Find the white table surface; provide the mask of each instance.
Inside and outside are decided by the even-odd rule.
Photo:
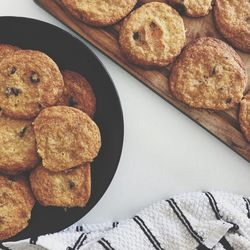
[[[127,218],[149,204],[177,193],[200,190],[221,190],[239,193],[250,196],[250,164],[214,137],[151,91],[100,52],[84,41],[102,61],[113,79],[120,96],[124,114],[125,128],[125,134],[123,152],[117,172],[108,190],[99,202],[81,221],[88,223],[94,223]],[[69,29],[36,5],[32,0],[0,0],[0,16],[20,16],[31,17],[51,23],[68,31]]]

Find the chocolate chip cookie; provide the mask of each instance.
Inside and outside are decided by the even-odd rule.
[[[29,219],[31,218],[31,211],[35,203],[35,201],[28,184],[23,177],[17,177],[10,179],[7,177],[0,175],[0,240],[5,240],[15,235],[27,227]]]
[[[74,107],[81,110],[87,114],[91,117],[93,117],[95,112],[96,106],[96,99],[92,88],[88,81],[81,75],[79,73],[72,71],[66,70],[62,72],[62,73],[65,85],[64,84],[64,89],[63,94],[59,101],[56,105],[60,105]]]
[[[248,92],[248,93],[243,99],[240,104],[240,107],[239,120],[241,128],[247,141],[250,143],[250,92]]]
[[[184,50],[173,67],[171,73],[169,81],[171,91],[175,97],[192,107],[199,108],[203,108],[215,110],[225,110],[233,107],[241,101],[247,82],[246,70],[240,57],[232,48],[220,40],[214,38],[204,37],[191,42]]]
[[[167,2],[177,9],[182,13],[183,13],[188,16],[193,17],[199,17],[204,16],[208,14],[212,8],[212,4],[213,0],[167,0]]]
[[[15,46],[7,44],[0,44],[0,62],[5,56],[9,56],[7,55],[11,54],[16,51],[20,49],[19,48]]]
[[[30,178],[31,187],[34,194],[39,203],[45,206],[53,206],[69,208],[72,207],[84,207],[88,201],[90,196],[91,188],[91,174],[90,164],[89,163],[80,166],[69,170],[56,173],[52,172],[41,166],[32,171]]]
[[[37,165],[39,161],[39,157],[37,153],[35,137],[34,131],[32,125],[32,121],[18,120],[6,117],[1,116],[0,119],[0,172],[11,175],[15,175],[22,172],[32,168]]]
[[[62,76],[55,62],[45,54],[39,51],[23,50],[17,50],[17,51],[3,58],[0,62],[0,107],[6,115],[11,117],[28,119],[37,116],[41,109],[56,104],[62,94],[64,84]]]
[[[164,3],[156,2],[153,2],[146,4],[132,12],[121,27],[119,40],[121,48],[127,58],[132,62],[139,65],[147,67],[158,67],[165,66],[171,63],[177,55],[178,55],[185,44],[186,39],[184,23],[178,12],[168,5]]]
[[[250,52],[250,0],[216,0],[214,8],[214,15],[216,23],[218,29],[225,38],[235,47],[241,50],[246,52]]]
[[[94,0],[90,1],[80,0],[61,0],[61,1],[71,14],[82,21],[88,24],[96,26],[104,26],[111,25],[116,23],[126,16],[133,8],[137,2],[137,0]]]
[[[87,114],[75,108],[63,106],[55,106],[43,109],[34,122],[34,129],[38,148],[38,152],[42,158],[43,166],[48,169],[55,172],[66,170],[79,165],[85,162],[91,162],[97,155],[101,146],[101,138],[99,129],[95,123]]]

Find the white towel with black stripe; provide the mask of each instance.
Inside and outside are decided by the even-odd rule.
[[[1,244],[3,249],[20,250],[38,249],[61,250],[196,250],[205,250],[209,249],[220,250],[225,249],[246,250],[250,250],[250,199],[238,195],[221,192],[196,192],[176,196],[167,200],[156,203],[145,209],[132,218],[125,221],[109,223],[98,225],[80,225],[71,227],[59,233],[41,236],[36,239],[30,239],[14,243]]]

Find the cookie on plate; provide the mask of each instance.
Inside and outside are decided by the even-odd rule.
[[[191,42],[184,50],[174,65],[171,72],[169,80],[170,88],[174,96],[183,102],[194,108],[203,108],[215,110],[223,110],[231,108],[241,101],[247,82],[246,70],[240,57],[232,48],[220,40],[214,38],[204,37]]]
[[[134,7],[138,0],[111,0],[113,1],[105,0],[94,0],[90,1],[80,0],[61,0],[61,1],[71,14],[82,21],[88,24],[96,26],[104,26],[111,25],[116,23],[126,16]]]
[[[165,66],[171,63],[177,55],[181,52],[186,40],[185,29],[183,20],[176,10],[164,3],[156,2],[145,4],[130,14],[121,27],[119,40],[121,48],[127,58],[134,63],[146,67],[158,67]]]
[[[246,52],[250,52],[250,0],[216,0],[214,8],[214,15],[216,23],[217,28],[226,39],[235,47],[241,50]]]
[[[15,46],[7,44],[0,44],[0,62],[5,56],[9,56],[7,55],[11,54],[16,51],[20,49],[19,48]]]
[[[57,104],[58,105],[60,105],[74,107],[81,110],[87,114],[91,117],[93,117],[95,112],[96,106],[96,99],[92,88],[88,81],[81,75],[79,73],[72,71],[66,70],[62,72],[62,73],[64,81],[64,91],[62,96]]]
[[[176,8],[186,15],[192,17],[199,17],[204,16],[208,14],[212,8],[212,4],[213,0],[167,0],[167,2]]]
[[[44,53],[38,51],[24,50],[17,50],[17,51],[3,58],[0,62],[0,107],[7,116],[18,118],[24,118],[28,119],[37,116],[41,109],[45,107],[54,105],[58,101],[62,94],[64,84],[62,76],[58,67],[54,61]]]
[[[56,173],[52,172],[41,166],[33,170],[30,176],[31,187],[36,199],[38,200],[41,205],[46,206],[53,206],[69,208],[72,207],[84,207],[87,203],[89,199],[91,191],[91,172],[90,165],[89,163],[79,166],[69,170]]]
[[[243,99],[240,104],[239,123],[240,121],[241,130],[242,130],[247,141],[250,143],[250,92],[248,92],[246,96]]]
[[[63,106],[55,106],[43,109],[34,122],[34,129],[38,148],[38,152],[42,158],[43,166],[48,169],[55,172],[66,170],[79,165],[85,162],[91,162],[97,155],[101,146],[101,138],[99,129],[95,123],[87,114],[75,108]]]
[[[13,236],[14,236],[28,226],[28,222],[31,217],[31,211],[35,203],[35,201],[28,184],[23,177],[16,177],[10,180],[8,177],[0,175],[0,240],[5,240]]]
[[[0,172],[10,175],[15,175],[25,171],[34,167],[39,163],[39,157],[37,153],[35,137],[34,130],[33,131],[32,121],[18,120],[6,117],[1,116],[0,119]]]

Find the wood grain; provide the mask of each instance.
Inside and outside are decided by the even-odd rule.
[[[238,122],[238,107],[232,110],[215,112],[206,110],[193,109],[188,107],[174,98],[169,91],[168,82],[168,78],[171,66],[156,70],[147,70],[131,64],[127,61],[121,52],[118,42],[118,39],[120,24],[118,24],[104,28],[97,28],[89,26],[75,19],[64,9],[59,0],[35,0],[36,3],[70,28],[105,54],[117,63],[152,90],[204,128],[223,142],[248,161],[250,161],[250,145],[244,138]],[[208,16],[201,18],[190,18],[184,17],[185,25],[187,29],[187,37],[189,41],[202,36],[211,36],[223,39],[215,28],[212,12]],[[247,67],[249,79],[247,90],[250,88],[250,54],[248,54],[237,51],[241,56]]]

